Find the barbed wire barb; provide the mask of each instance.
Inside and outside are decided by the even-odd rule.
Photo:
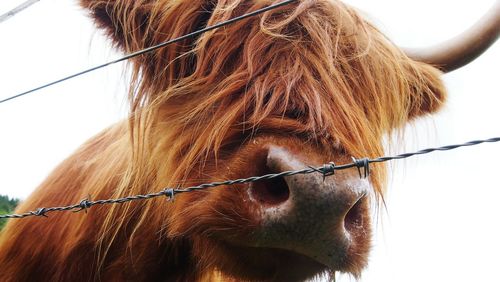
[[[360,177],[362,177],[361,168],[363,168],[365,178],[369,176],[369,163],[377,163],[408,158],[413,156],[427,154],[437,151],[444,151],[456,149],[462,147],[472,146],[487,143],[500,142],[500,136],[487,139],[470,141],[465,143],[425,149],[410,153],[405,153],[393,156],[388,156],[371,159],[366,158],[358,159],[353,158],[353,162],[341,165],[336,165],[332,162],[319,167],[308,167],[303,169],[287,171],[259,176],[208,183],[182,188],[166,188],[158,192],[142,195],[136,195],[113,199],[90,201],[90,196],[86,199],[81,200],[80,203],[68,206],[44,208],[39,208],[34,211],[30,211],[19,214],[6,214],[0,215],[0,219],[15,218],[23,218],[33,216],[39,216],[48,217],[47,213],[58,211],[71,211],[75,212],[86,211],[90,208],[97,205],[116,204],[120,204],[137,200],[145,200],[162,196],[167,197],[169,201],[173,201],[174,195],[189,192],[220,186],[246,183],[301,174],[320,173],[325,177],[334,174],[336,170],[340,170],[357,167],[359,171]]]

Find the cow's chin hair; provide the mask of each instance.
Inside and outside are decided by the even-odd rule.
[[[253,247],[237,245],[218,239],[207,239],[210,241],[207,246],[206,238],[199,238],[194,242],[201,240],[204,242],[197,242],[205,246],[204,248],[193,248],[202,252],[194,255],[200,259],[199,264],[207,266],[213,270],[217,271],[220,276],[224,277],[224,281],[303,281],[314,278],[321,278],[328,281],[334,281],[336,272],[347,273],[358,279],[362,270],[366,265],[369,247],[364,251],[350,249],[343,260],[343,264],[337,269],[332,269],[310,257],[291,251],[282,249],[262,247]]]

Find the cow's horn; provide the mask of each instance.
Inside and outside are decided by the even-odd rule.
[[[474,60],[489,48],[498,38],[500,34],[500,0],[497,0],[493,6],[480,20],[467,30],[454,38],[432,47],[417,49],[404,49],[405,53],[412,59],[433,65],[445,72],[450,72],[466,65]]]

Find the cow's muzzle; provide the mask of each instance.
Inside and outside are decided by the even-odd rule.
[[[320,173],[301,174],[252,183],[248,191],[251,199],[258,205],[260,212],[261,227],[254,233],[256,246],[282,249],[302,254],[322,264],[331,269],[349,271],[350,265],[366,263],[352,260],[366,260],[371,235],[369,217],[369,182],[365,179],[361,179],[356,169],[337,171],[334,175],[325,177]],[[276,146],[269,146],[265,162],[268,174],[304,168],[308,166],[283,148]]]

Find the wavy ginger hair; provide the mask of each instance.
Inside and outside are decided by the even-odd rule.
[[[133,59],[130,93],[130,118],[107,129],[89,141],[56,169],[19,210],[74,202],[91,195],[96,199],[148,193],[167,187],[200,183],[234,177],[248,176],[237,153],[254,140],[267,136],[274,136],[294,142],[298,140],[328,154],[335,152],[353,156],[374,157],[383,154],[382,139],[384,135],[401,128],[411,119],[438,110],[446,97],[438,69],[410,59],[354,9],[338,1],[316,0],[301,0],[256,17],[252,17],[157,50]],[[251,277],[238,272],[238,261],[226,262],[224,250],[211,235],[223,232],[237,234],[248,232],[258,224],[252,220],[252,211],[236,200],[234,189],[219,188],[180,196],[173,203],[158,199],[112,206],[92,208],[87,215],[55,214],[42,225],[39,218],[9,222],[0,239],[0,263],[6,280],[28,280],[33,273],[53,280],[82,279],[153,280],[163,278],[182,280]],[[196,0],[80,0],[81,4],[122,51],[130,53],[268,5],[271,1],[225,0],[216,1]],[[384,165],[376,165],[370,179],[375,190],[382,195],[385,173]],[[45,244],[37,244],[24,236],[28,231],[46,239]],[[233,271],[224,274],[222,264]]]

